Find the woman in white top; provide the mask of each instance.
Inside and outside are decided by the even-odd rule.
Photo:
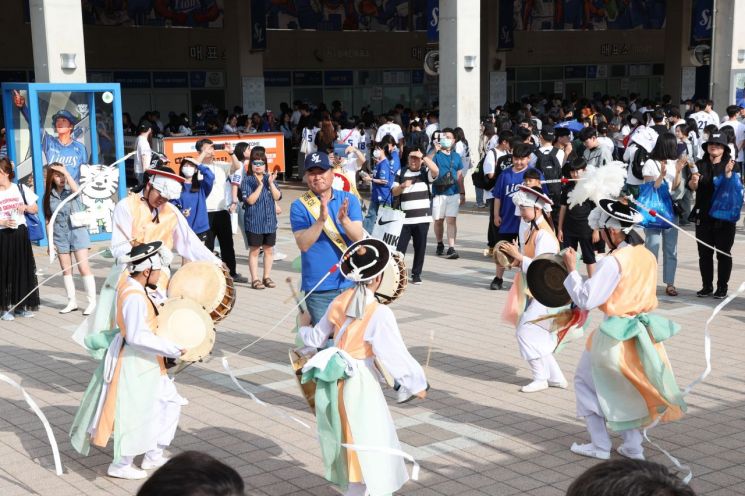
[[[227,118],[222,131],[223,134],[238,134],[238,117],[236,114],[232,114]]]
[[[684,157],[678,158],[676,137],[671,133],[664,133],[659,136],[649,158],[643,166],[642,173],[645,183],[653,182],[656,190],[664,186],[671,195],[682,187],[681,172],[687,161]],[[667,285],[665,293],[669,296],[677,296],[677,292],[674,282],[677,265],[677,229],[671,227],[666,229],[645,228],[645,245],[657,258],[660,242],[662,242],[663,258],[663,282]],[[678,225],[679,217],[673,210],[673,218],[669,220]]]
[[[23,185],[23,194],[18,184],[12,182],[15,176],[13,165],[7,157],[0,157],[0,311],[2,311],[2,320],[14,320],[14,315],[6,310],[19,303],[27,294],[31,293],[15,310],[15,314],[25,317],[33,317],[32,311],[38,309],[40,303],[38,289],[33,289],[37,286],[36,267],[24,213],[34,214],[38,213],[37,196],[30,188]]]

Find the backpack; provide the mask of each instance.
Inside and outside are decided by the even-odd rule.
[[[545,180],[557,180],[562,178],[562,168],[557,157],[558,152],[558,148],[553,147],[547,154],[540,151],[535,152],[537,159],[535,167],[543,174]],[[562,186],[561,182],[546,183],[546,185],[549,195],[557,206],[560,199]]]
[[[497,176],[496,171],[496,150],[491,148],[478,163],[471,176],[472,181],[475,187],[486,190],[491,190],[496,183]],[[484,172],[483,168],[484,162],[489,153],[494,153],[495,159],[495,173],[493,178],[488,178]]]
[[[641,146],[637,146],[637,150],[634,155],[631,161],[630,166],[631,173],[638,179],[643,180],[644,178],[642,173],[643,167],[645,163],[649,157],[649,153]]]

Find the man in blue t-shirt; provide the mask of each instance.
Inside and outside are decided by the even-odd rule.
[[[432,212],[434,223],[434,230],[437,243],[436,255],[441,256],[444,252],[443,236],[445,223],[447,223],[448,250],[445,256],[449,259],[456,259],[460,257],[455,249],[457,230],[456,222],[459,208],[465,201],[465,193],[463,181],[463,164],[460,156],[455,150],[454,131],[450,128],[444,128],[441,133],[439,140],[433,141],[433,149],[428,156],[434,161],[440,171],[438,177],[432,184]]]
[[[327,153],[317,152],[307,155],[304,163],[306,180],[310,191],[296,200],[291,204],[290,215],[291,226],[297,244],[301,251],[302,273],[301,289],[306,293],[313,290],[312,294],[305,301],[314,325],[321,319],[331,301],[353,283],[342,276],[339,271],[332,272],[324,279],[328,272],[340,259],[344,248],[363,238],[361,206],[357,197],[348,192],[332,189],[334,174]],[[334,227],[330,231],[332,236],[338,233],[342,239],[336,244],[323,228],[328,218]],[[306,204],[311,204],[312,212]]]
[[[80,169],[81,165],[89,163],[89,154],[84,144],[73,138],[73,131],[79,120],[70,112],[63,109],[55,113],[51,118],[51,122],[58,136],[49,135],[42,126],[42,132],[41,147],[44,154],[46,163],[60,163],[64,165],[76,183],[80,183]],[[25,99],[17,90],[13,90],[13,103],[18,107],[30,126],[32,125]]]
[[[492,191],[494,201],[493,205],[494,213],[494,224],[498,229],[496,241],[505,241],[512,242],[517,241],[520,223],[520,217],[515,214],[515,206],[511,200],[519,185],[523,183],[524,175],[527,170],[533,150],[531,145],[524,143],[514,143],[512,154],[512,167],[501,172]],[[503,276],[505,268],[497,266],[496,275],[491,284],[491,289],[503,289]]]

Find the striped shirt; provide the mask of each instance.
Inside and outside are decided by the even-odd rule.
[[[246,174],[241,183],[241,189],[244,200],[243,208],[245,209],[244,220],[244,229],[248,232],[256,234],[267,234],[276,232],[277,228],[277,219],[275,203],[269,186],[268,175],[264,175],[263,180],[263,188],[256,202],[250,206],[245,200],[258,188],[258,182],[255,176]]]
[[[400,208],[405,214],[404,224],[409,224],[428,223],[432,222],[431,209],[431,202],[429,184],[436,179],[432,177],[427,167],[424,164],[419,171],[412,171],[407,168],[402,170],[403,176],[398,174],[394,183],[394,187],[399,186],[399,181],[404,182],[409,179],[412,181],[412,185],[404,189],[400,196],[401,203]]]

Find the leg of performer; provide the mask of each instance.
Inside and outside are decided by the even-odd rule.
[[[644,460],[642,443],[643,439],[641,432],[637,429],[631,429],[629,430],[621,431],[620,434],[622,437],[623,441],[622,445],[618,447],[618,453],[626,457],[640,460]]]
[[[549,354],[542,357],[545,368],[548,374],[548,385],[551,387],[556,387],[564,389],[568,387],[568,383],[560,367],[553,354]]]
[[[585,420],[587,430],[590,436],[591,442],[587,444],[574,443],[569,450],[575,453],[584,456],[602,459],[609,459],[610,455],[611,441],[605,426],[605,420],[601,413],[602,411],[599,404],[592,376],[590,356],[589,351],[584,351],[581,357],[575,373],[574,382],[577,410],[577,415]]]
[[[521,392],[528,393],[541,391],[548,388],[548,372],[544,365],[544,361],[541,357],[527,361],[531,370],[533,378],[532,382],[521,388]]]

